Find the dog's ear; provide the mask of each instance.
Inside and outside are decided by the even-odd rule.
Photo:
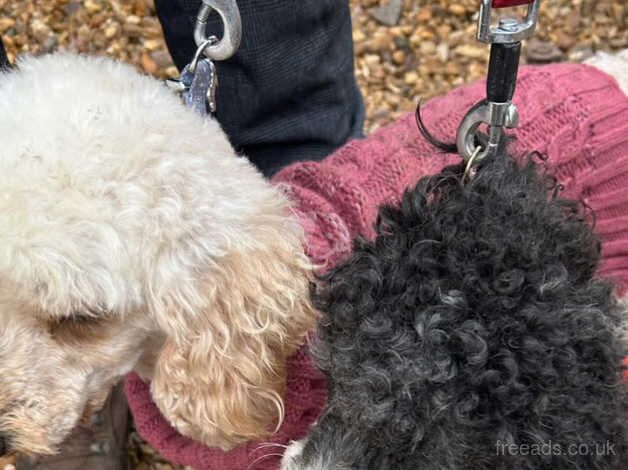
[[[242,442],[263,437],[273,431],[283,420],[282,393],[285,385],[286,359],[304,342],[306,334],[314,327],[316,316],[309,299],[311,265],[303,252],[301,237],[285,226],[276,230],[263,230],[256,233],[256,242],[238,246],[236,242],[201,274],[192,289],[175,289],[162,299],[161,312],[157,319],[166,335],[166,341],[158,357],[151,386],[153,398],[163,414],[182,434],[211,446],[216,446],[226,450]]]

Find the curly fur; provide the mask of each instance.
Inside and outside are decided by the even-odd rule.
[[[557,197],[557,183],[530,159],[521,167],[511,158],[503,156],[485,164],[468,184],[461,184],[462,167],[449,167],[438,175],[424,179],[404,195],[401,206],[381,209],[376,241],[356,241],[355,254],[325,277],[316,299],[322,314],[314,354],[329,380],[330,398],[324,413],[306,441],[296,443],[287,451],[282,468],[315,470],[418,469],[619,469],[626,460],[627,395],[621,381],[625,345],[621,341],[623,310],[614,299],[610,284],[594,278],[601,248],[578,203]],[[569,455],[571,445],[587,444],[593,455]],[[554,445],[552,455],[531,454],[532,445]],[[528,446],[527,455],[500,450],[500,445]],[[595,446],[601,449],[607,441],[613,446],[608,455],[595,455]]]
[[[0,416],[0,430],[16,451],[52,453],[85,411],[101,406],[111,386],[130,370],[137,370],[150,384],[154,400],[166,418],[186,436],[226,449],[244,441],[268,435],[282,420],[286,360],[314,326],[315,314],[309,300],[310,263],[303,251],[303,233],[281,191],[266,181],[247,160],[236,155],[217,122],[189,111],[162,83],[141,75],[128,66],[105,59],[60,54],[38,58],[22,58],[16,70],[0,75]]]

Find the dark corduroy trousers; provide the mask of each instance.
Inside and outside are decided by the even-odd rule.
[[[240,9],[243,29],[242,43],[236,55],[226,61],[217,63],[219,81],[216,116],[236,149],[248,157],[265,175],[270,176],[285,165],[298,160],[320,160],[351,138],[362,136],[364,106],[354,73],[351,21],[348,0],[236,0]],[[196,49],[192,36],[195,18],[200,4],[200,0],[156,0],[156,7],[173,60],[180,69],[189,62]],[[208,22],[208,33],[222,37],[222,25],[218,15],[212,14]]]

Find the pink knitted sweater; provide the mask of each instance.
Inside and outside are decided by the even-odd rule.
[[[621,293],[628,288],[628,112],[628,100],[612,78],[589,66],[561,64],[542,67],[527,67],[522,69],[514,101],[519,109],[522,122],[516,133],[515,151],[537,150],[547,154],[557,176],[567,189],[567,195],[582,199],[595,211],[597,218],[596,230],[603,242],[603,260],[599,271],[600,275],[615,280]],[[285,184],[307,236],[307,252],[314,262],[331,267],[350,254],[353,239],[358,235],[373,236],[376,213],[381,203],[398,199],[406,187],[415,183],[422,176],[438,172],[443,166],[457,161],[457,156],[441,154],[421,138],[411,114],[376,132],[367,139],[352,141],[322,162],[303,162],[287,167],[274,178],[274,182]],[[182,436],[167,423],[151,400],[148,386],[133,374],[126,379],[126,392],[138,432],[166,458],[201,470],[277,470],[282,447],[261,446],[262,442],[251,442],[226,453],[190,440]],[[326,398],[325,382],[302,348],[289,361],[289,375],[285,396],[286,418],[279,432],[263,442],[283,444],[302,438],[320,413]],[[442,140],[451,141],[463,114],[484,95],[484,83],[477,83],[454,90],[446,96],[431,100],[424,108],[424,118],[427,126]]]

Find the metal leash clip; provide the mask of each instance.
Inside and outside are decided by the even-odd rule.
[[[212,113],[216,111],[216,91],[218,80],[214,61],[228,59],[236,52],[240,45],[242,33],[241,17],[235,0],[203,0],[201,7],[197,16],[194,38],[197,48],[192,60],[183,70],[178,79],[166,80],[167,86],[182,94],[185,104],[203,115],[207,113],[207,106]],[[213,35],[207,36],[207,20],[212,11],[216,11],[221,17],[224,27],[223,38],[219,39]]]
[[[540,0],[482,0],[478,24],[477,37],[479,41],[491,44],[491,48],[486,88],[487,98],[474,105],[463,119],[457,131],[456,146],[464,161],[468,162],[473,156],[473,164],[477,164],[487,157],[496,155],[505,138],[504,129],[517,127],[519,123],[519,115],[516,107],[512,102],[516,84],[521,46],[521,41],[531,36],[536,26]],[[528,3],[527,15],[523,21],[511,18],[501,19],[495,27],[491,25],[492,9]],[[488,135],[478,154],[479,128],[482,124],[488,125]]]
[[[225,60],[231,57],[238,49],[240,45],[242,34],[242,26],[240,14],[235,0],[203,0],[201,7],[197,16],[194,34],[194,39],[196,44],[199,48],[213,37],[207,37],[207,20],[212,11],[216,11],[221,17],[224,27],[223,37],[216,43],[210,45],[203,48],[203,52],[208,59],[218,61]]]

